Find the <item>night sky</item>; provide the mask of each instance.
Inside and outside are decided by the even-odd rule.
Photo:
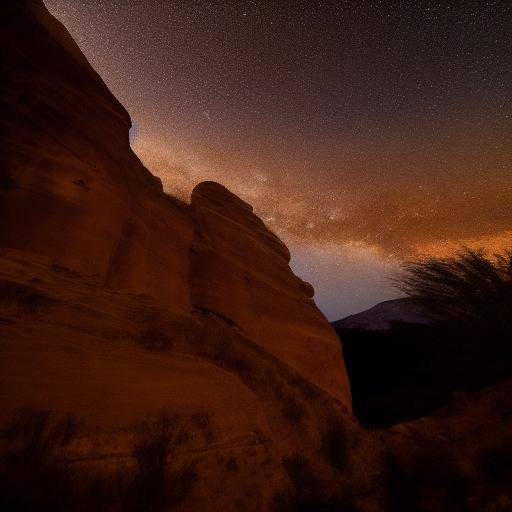
[[[193,186],[204,179],[221,182],[255,207],[255,211],[291,248],[293,270],[315,286],[317,304],[332,321],[397,295],[387,278],[394,275],[401,260],[418,254],[448,254],[462,244],[494,250],[512,245],[512,1],[412,2],[392,1],[284,2],[181,2],[141,0],[45,0],[50,11],[64,23],[89,60],[133,118],[132,147],[152,173],[161,177],[168,192],[187,199]]]

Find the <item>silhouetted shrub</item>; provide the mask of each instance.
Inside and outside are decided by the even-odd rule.
[[[418,414],[427,414],[434,408],[448,402],[455,391],[468,391],[475,390],[512,374],[512,268],[512,251],[489,257],[482,252],[467,249],[450,258],[425,258],[405,263],[403,276],[397,280],[397,286],[408,294],[413,304],[417,305],[430,319],[429,325],[391,330],[375,340],[374,354],[380,355],[378,351],[384,348],[391,356],[373,357],[387,373],[376,375],[376,389],[374,395],[368,393],[370,405],[376,394],[382,397],[381,407],[385,410],[388,401],[392,407],[401,401],[411,417],[416,407]],[[368,360],[366,352],[369,347],[346,349],[349,368],[351,352],[363,351],[364,361]],[[360,385],[354,384],[357,410]],[[387,388],[387,394],[383,394],[379,389],[381,380]],[[366,369],[363,376],[377,374]]]
[[[472,327],[484,326],[487,331],[505,334],[512,333],[512,251],[507,251],[492,258],[485,256],[483,252],[466,249],[453,258],[427,258],[410,261],[404,265],[405,275],[397,280],[397,286],[415,301],[434,321]]]
[[[189,437],[179,416],[168,416],[163,412],[155,423],[143,423],[139,428],[133,446],[133,455],[136,462],[136,466],[130,486],[128,508],[139,511],[158,511],[179,504],[188,493],[197,479],[197,475],[192,468],[184,468],[179,465],[175,465],[173,472],[169,475],[169,469],[181,446]]]

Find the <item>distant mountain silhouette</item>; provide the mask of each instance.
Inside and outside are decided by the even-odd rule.
[[[344,356],[352,388],[353,408],[356,415],[362,423],[370,427],[380,427],[429,415],[437,408],[449,403],[455,393],[479,389],[511,374],[510,358],[507,343],[492,342],[491,323],[486,337],[481,331],[470,332],[458,323],[440,322],[423,312],[417,301],[411,298],[401,298],[380,303],[367,310],[332,323],[343,343]]]
[[[362,312],[348,316],[331,324],[337,329],[355,329],[375,331],[383,331],[391,329],[395,323],[420,324],[428,324],[429,320],[420,308],[409,298],[406,297],[382,302]]]

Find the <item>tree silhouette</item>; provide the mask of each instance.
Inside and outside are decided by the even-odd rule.
[[[508,250],[492,257],[486,256],[482,250],[477,251],[466,248],[453,257],[447,258],[423,258],[406,262],[403,266],[404,274],[396,280],[397,287],[403,291],[419,305],[434,323],[480,334],[484,331],[489,335],[501,337],[508,336],[512,333],[512,251]]]

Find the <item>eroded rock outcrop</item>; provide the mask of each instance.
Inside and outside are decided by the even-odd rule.
[[[173,460],[195,474],[178,504],[184,510],[281,510],[288,507],[306,469],[319,481],[319,493],[334,492],[337,484],[328,485],[344,462],[336,453],[338,444],[332,426],[343,425],[350,413],[350,393],[337,335],[312,301],[313,289],[291,273],[287,248],[252,212],[252,208],[219,184],[204,183],[195,188],[190,207],[165,195],[159,182],[139,161],[127,142],[131,119],[86,60],[65,29],[38,0],[12,1],[2,6],[0,72],[4,78],[0,84],[0,398],[2,422],[26,407],[80,416],[88,427],[73,447],[75,459],[89,471],[140,460],[130,446],[134,426],[165,411],[186,421],[189,434]]]
[[[82,275],[94,276],[100,283],[115,290],[149,294],[166,306],[187,312],[192,306],[212,311],[231,319],[252,339],[297,369],[308,378],[348,404],[350,400],[338,341],[332,329],[310,299],[313,290],[294,276],[288,265],[290,255],[285,245],[269,231],[248,205],[220,185],[209,183],[198,185],[192,196],[192,209],[180,206],[162,192],[160,182],[145,169],[129,147],[128,132],[131,123],[128,115],[87,62],[65,30],[37,1],[10,6],[11,21],[2,33],[3,45],[12,49],[2,56],[2,70],[7,79],[2,95],[4,106],[3,124],[2,199],[0,206],[0,248],[2,252],[45,264],[68,268]]]
[[[219,184],[205,181],[193,190],[191,205],[198,225],[191,250],[192,302],[195,307],[215,313],[231,321],[243,331],[246,336],[289,364],[309,380],[315,383],[345,403],[350,403],[349,386],[346,374],[338,369],[344,366],[338,340],[332,336],[332,331],[310,297],[314,294],[311,286],[295,276],[289,266],[290,254],[283,242],[276,237],[253,212],[252,208]]]

